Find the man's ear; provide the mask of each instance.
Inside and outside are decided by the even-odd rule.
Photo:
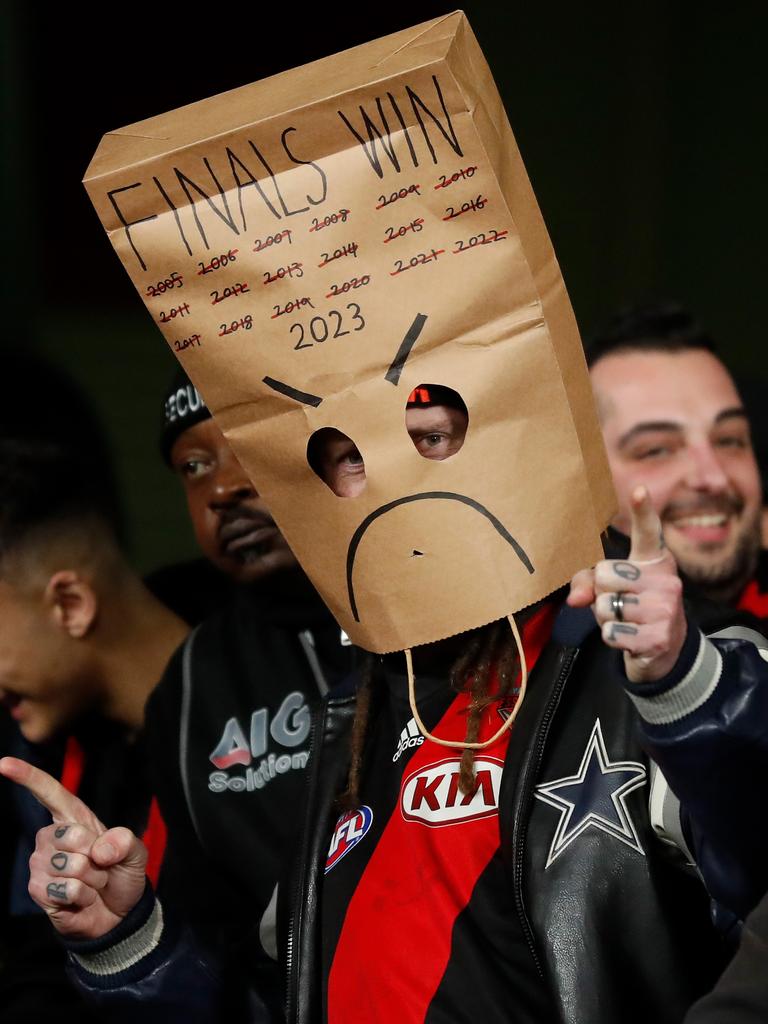
[[[45,590],[45,601],[57,626],[74,639],[81,639],[89,633],[95,621],[98,608],[98,598],[91,585],[73,570],[62,570],[55,573],[49,580]]]

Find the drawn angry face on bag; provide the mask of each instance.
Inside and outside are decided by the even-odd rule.
[[[379,330],[365,317],[374,315],[360,303],[353,308],[364,324],[345,367],[322,345],[311,346],[317,371],[299,375],[309,360],[289,366],[260,366],[261,379],[252,382],[260,397],[228,407],[219,418],[245,467],[261,483],[267,501],[297,555],[348,634],[365,648],[383,651],[434,641],[498,618],[545,596],[597,553],[584,539],[590,522],[592,542],[599,532],[570,407],[543,323],[532,323],[495,337],[492,325],[465,326],[453,337],[466,313],[445,308],[402,316],[382,310]]]

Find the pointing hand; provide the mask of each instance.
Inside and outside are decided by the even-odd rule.
[[[144,892],[147,852],[141,841],[128,829],[120,827],[107,829],[84,803],[48,774],[25,762],[11,757],[5,757],[0,760],[0,774],[25,787],[52,814],[53,824],[38,831],[35,850],[30,859],[29,894],[46,913],[59,933],[74,938],[99,938],[113,928],[138,902]]]

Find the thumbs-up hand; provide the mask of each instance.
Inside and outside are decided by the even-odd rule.
[[[29,894],[47,914],[58,931],[71,938],[97,939],[112,929],[139,901],[144,891],[147,851],[139,839],[125,827],[107,829],[85,804],[44,771],[15,758],[5,757],[0,760],[0,774],[25,787],[52,814],[53,824],[38,831],[35,850],[30,859]]]
[[[574,607],[592,606],[606,644],[623,651],[627,678],[636,683],[656,681],[669,673],[677,661],[685,641],[687,626],[682,600],[682,585],[673,556],[664,544],[659,517],[653,508],[646,488],[641,486],[634,489],[631,499],[632,522],[629,560],[606,560],[598,563],[595,568],[577,573],[572,580],[568,603]]]

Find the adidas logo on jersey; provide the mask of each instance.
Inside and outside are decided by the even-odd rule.
[[[420,733],[413,716],[404,728],[401,733],[396,751],[392,758],[393,762],[397,761],[407,749],[415,748],[423,743],[424,738]]]

